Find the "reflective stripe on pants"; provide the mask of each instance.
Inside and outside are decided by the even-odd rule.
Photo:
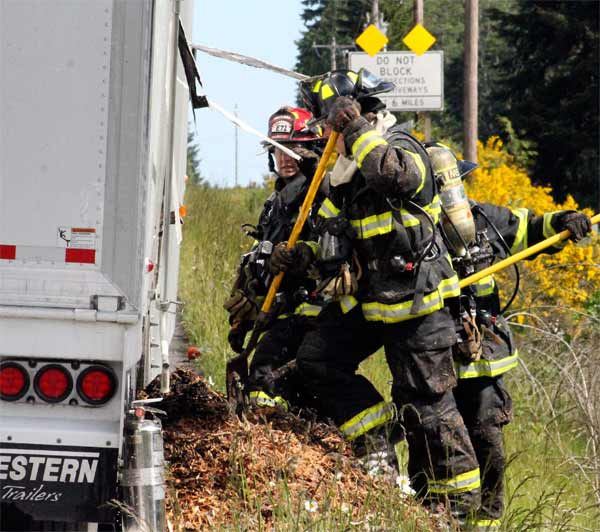
[[[519,356],[517,350],[513,355],[496,360],[488,360],[482,359],[466,364],[455,363],[455,369],[459,379],[465,379],[481,377],[496,377],[514,368],[518,365],[518,360]]]
[[[347,440],[351,441],[375,428],[383,425],[395,418],[396,409],[393,403],[383,401],[359,413],[352,418],[341,425],[340,430]]]
[[[479,467],[470,471],[463,473],[451,478],[442,480],[428,480],[428,489],[429,493],[442,494],[461,493],[467,491],[472,491],[480,488],[481,484]]]
[[[289,408],[289,404],[283,397],[279,396],[272,397],[264,392],[262,391],[251,391],[249,394],[250,399],[254,401],[257,406],[262,407],[280,407],[287,411]]]

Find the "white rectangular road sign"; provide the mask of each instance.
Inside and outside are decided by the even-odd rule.
[[[373,57],[361,52],[350,52],[349,57],[349,69],[356,72],[364,67],[378,77],[396,84],[393,92],[383,94],[379,96],[390,111],[442,111],[444,106],[443,75],[443,51],[435,51],[427,52],[419,56],[411,52],[392,51],[379,53]]]

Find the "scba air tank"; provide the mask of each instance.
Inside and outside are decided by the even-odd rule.
[[[454,255],[461,257],[467,255],[469,246],[474,243],[476,236],[476,230],[468,198],[462,182],[457,159],[451,150],[439,145],[427,148],[438,187],[442,208],[441,222],[443,230],[447,236]]]

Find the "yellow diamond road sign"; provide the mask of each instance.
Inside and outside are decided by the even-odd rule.
[[[419,56],[426,52],[435,42],[436,38],[430,33],[420,24],[416,24],[410,32],[403,39],[404,44],[414,53]]]
[[[373,57],[388,43],[388,39],[385,34],[374,25],[372,24],[367,27],[355,41],[369,56]]]

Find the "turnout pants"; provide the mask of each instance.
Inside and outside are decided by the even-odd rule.
[[[447,310],[441,310],[425,316],[394,324],[366,321],[359,305],[344,315],[338,305],[330,304],[318,317],[317,328],[306,335],[297,356],[300,377],[313,399],[318,402],[320,411],[331,418],[351,441],[379,424],[391,422],[395,416],[403,424],[409,448],[409,472],[413,488],[430,504],[444,503],[459,517],[465,516],[480,505],[479,467],[465,425],[458,411],[452,390],[456,383],[451,347],[455,342],[454,324]],[[393,412],[368,380],[356,372],[358,365],[382,345],[393,377],[392,395],[397,409]]]
[[[299,348],[307,332],[313,329],[316,318],[300,315],[292,315],[284,318],[277,319],[263,335],[259,341],[250,365],[249,393],[250,399],[260,406],[280,406],[287,408],[291,405],[300,407],[306,406],[296,372],[291,372],[274,383],[269,380],[270,372],[282,366],[295,358]]]
[[[510,396],[505,388],[501,377],[478,377],[474,378],[460,379],[454,393],[458,407],[467,427],[475,450],[481,473],[481,508],[473,520],[473,525],[490,528],[499,526],[504,509],[504,473],[506,465],[502,434],[502,427],[511,421],[512,413],[512,402]]]

